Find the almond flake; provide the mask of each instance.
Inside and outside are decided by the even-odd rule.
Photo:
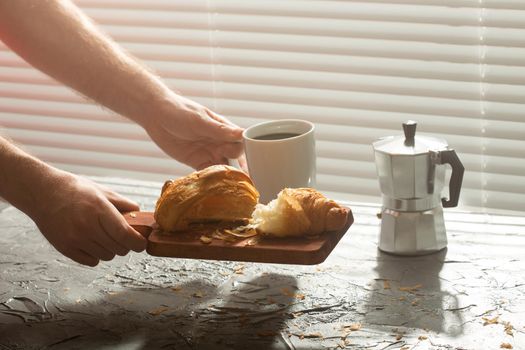
[[[389,280],[383,280],[383,287],[385,290],[390,289],[391,289],[391,288]]]
[[[204,244],[209,244],[211,243],[213,239],[212,238],[205,235],[203,235],[200,237],[200,241]]]
[[[486,322],[483,323],[483,326],[494,324],[498,324],[499,322],[499,316],[496,316],[492,318],[493,319],[486,317],[482,317],[482,320]]]
[[[423,285],[422,284],[418,284],[413,286],[399,287],[400,292],[401,291],[403,291],[407,292],[412,293],[423,287]]]
[[[360,322],[356,322],[358,323],[349,324],[351,325],[344,326],[344,330],[349,331],[356,331],[360,330],[362,326]]]
[[[202,291],[198,291],[194,293],[193,294],[192,296],[196,298],[201,298],[205,295],[204,294]]]
[[[245,242],[244,246],[252,246],[256,245],[259,241],[258,237],[257,237],[249,239]]]
[[[503,321],[502,323],[504,326],[505,333],[508,335],[513,336],[513,329],[514,329],[512,325],[507,321]]]
[[[324,337],[320,332],[317,332],[313,333],[307,333],[293,334],[298,337],[300,338],[298,339],[313,338],[324,338]]]
[[[324,337],[320,332],[317,332],[313,333],[308,333],[303,335],[305,339],[306,338],[324,338]]]
[[[237,274],[244,274],[244,270],[245,266],[243,265],[238,265],[234,267],[234,273]]]
[[[218,230],[215,230],[212,235],[212,238],[229,242],[235,242],[236,240],[237,239],[233,236],[225,234]]]
[[[296,293],[294,296],[296,299],[303,300],[305,299],[305,295],[300,293]]]
[[[241,238],[245,238],[252,237],[257,235],[257,233],[255,229],[251,229],[241,232],[234,230],[232,230],[224,229],[223,232],[224,233],[237,237]]]
[[[150,311],[148,311],[148,315],[149,314],[153,316],[157,316],[164,312],[168,310],[168,308],[166,307],[159,307]]]

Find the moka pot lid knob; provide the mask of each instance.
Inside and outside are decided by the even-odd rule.
[[[383,137],[374,142],[373,145],[375,151],[391,155],[417,155],[429,153],[431,151],[439,151],[447,149],[448,145],[445,140],[438,138],[427,136],[416,135],[417,121],[408,120],[402,124],[404,133],[404,135]]]

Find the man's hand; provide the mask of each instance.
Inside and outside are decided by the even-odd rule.
[[[227,158],[236,158],[242,153],[241,138],[242,129],[234,125],[201,105],[176,94],[157,77],[105,35],[70,0],[45,1],[35,0],[23,1],[0,1],[0,39],[33,66],[104,106],[142,125],[161,149],[174,158],[196,169],[200,169],[213,164],[226,163]]]
[[[111,260],[116,254],[125,256],[130,250],[139,251],[146,249],[146,239],[128,225],[120,211],[139,210],[137,204],[88,180],[57,169],[31,156],[0,136],[0,196],[31,217],[51,244],[64,255],[82,264],[94,266],[101,260]]]
[[[203,106],[181,96],[173,94],[161,114],[146,117],[141,123],[152,139],[162,150],[175,159],[192,167],[199,170],[214,164],[228,164],[228,159],[236,159],[243,153],[242,138],[242,129]]]
[[[140,252],[146,248],[146,239],[139,233],[129,226],[120,212],[138,210],[138,205],[112,191],[83,178],[67,173],[61,173],[57,179],[52,180],[55,186],[44,191],[42,198],[44,200],[33,213],[32,217],[40,230],[47,239],[59,252],[77,262],[85,265],[94,266],[101,260],[109,261],[117,255],[125,256],[130,250]]]

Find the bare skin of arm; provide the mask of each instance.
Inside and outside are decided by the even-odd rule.
[[[241,138],[242,130],[225,119],[203,106],[173,92],[156,76],[151,73],[99,30],[72,2],[64,0],[0,0],[0,38],[14,51],[33,66],[104,106],[140,124],[157,144],[170,156],[198,170],[212,164],[226,163],[228,158],[238,158],[242,152]]]
[[[141,251],[146,248],[146,240],[127,223],[119,211],[139,210],[137,204],[119,195],[88,180],[52,167],[26,153],[0,136],[0,196],[32,218],[48,241],[61,253],[79,263],[94,266],[101,260],[112,260],[116,254],[125,256],[130,250]]]
[[[241,137],[242,129],[203,106],[173,92],[156,76],[149,71],[106,36],[69,0],[0,0],[0,40],[33,66],[98,103],[134,121],[143,127],[158,146],[173,158],[198,170],[212,164],[225,163],[228,158],[237,158],[242,152]],[[30,216],[50,243],[63,254],[80,263],[93,266],[101,260],[111,260],[116,254],[124,255],[130,250],[140,251],[145,249],[145,240],[124,221],[119,211],[138,210],[136,204],[90,181],[52,167],[25,153],[4,138],[0,138],[0,196]]]

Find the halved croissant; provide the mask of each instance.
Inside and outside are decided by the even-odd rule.
[[[257,231],[266,235],[282,237],[289,236],[316,235],[328,231],[333,231],[341,229],[345,226],[348,218],[348,209],[325,197],[319,192],[311,188],[298,188],[294,189],[286,188],[279,193],[277,198],[266,205],[259,204],[252,215],[252,219],[257,225]]]
[[[216,226],[231,227],[248,222],[260,196],[248,175],[234,167],[223,165],[215,165],[202,170],[194,172],[186,176],[173,181],[168,181],[164,184],[160,197],[157,202],[154,216],[157,223],[164,231],[179,231],[191,229],[198,225],[212,224]]]

